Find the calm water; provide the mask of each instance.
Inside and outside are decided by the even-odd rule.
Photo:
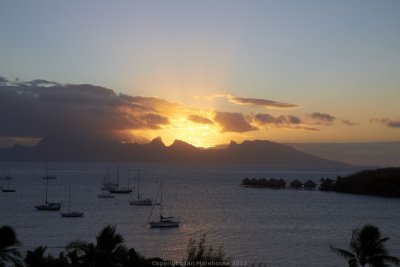
[[[287,182],[297,178],[303,181],[310,179],[318,181],[321,176],[334,178],[338,173],[279,171],[253,166],[239,167],[233,166],[129,164],[120,164],[120,185],[127,186],[127,169],[143,169],[141,189],[144,196],[153,197],[158,187],[157,181],[164,180],[164,202],[166,212],[178,216],[182,223],[181,227],[174,229],[151,229],[145,226],[151,207],[132,206],[128,204],[129,195],[118,195],[113,199],[99,199],[100,187],[107,164],[81,163],[55,163],[50,165],[58,170],[53,173],[58,179],[49,182],[49,200],[59,200],[68,203],[68,184],[71,185],[72,209],[85,212],[84,218],[63,218],[56,212],[39,212],[33,206],[44,201],[44,163],[7,163],[13,177],[12,185],[18,189],[16,193],[0,193],[0,225],[7,224],[14,226],[25,250],[41,245],[47,245],[51,253],[58,253],[67,242],[77,239],[92,241],[99,231],[107,224],[117,225],[117,231],[124,236],[126,244],[146,256],[159,256],[174,260],[183,260],[189,238],[199,239],[205,232],[209,242],[215,247],[223,246],[226,254],[234,260],[248,261],[247,263],[263,263],[269,266],[346,266],[346,262],[330,252],[329,245],[346,248],[349,242],[352,229],[370,223],[379,226],[385,236],[389,236],[389,251],[394,255],[400,256],[400,199],[374,197],[300,190],[278,190],[243,188],[238,185],[244,177],[269,178],[284,178]]]

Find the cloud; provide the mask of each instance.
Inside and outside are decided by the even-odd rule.
[[[346,119],[343,119],[342,122],[345,126],[352,126],[356,125],[356,124]]]
[[[391,128],[395,129],[399,129],[400,127],[400,120],[394,120],[386,118],[373,118],[375,119],[371,119],[370,122],[376,122],[384,124],[388,127]]]
[[[206,99],[219,98],[224,98],[228,99],[231,103],[239,104],[240,105],[259,106],[267,108],[271,108],[284,109],[298,107],[297,105],[293,104],[264,99],[254,98],[244,98],[238,97],[228,94],[219,94],[215,95],[206,97]]]
[[[189,115],[188,115],[187,119],[193,122],[203,124],[213,124],[213,122],[209,119],[205,117],[199,115],[193,114]]]
[[[124,95],[118,95],[111,89],[86,84],[74,85],[69,84],[65,85],[39,80],[28,82],[8,82],[3,79],[0,83],[0,136],[29,137],[42,137],[54,132],[71,132],[86,135],[94,135],[108,137],[114,137],[121,136],[122,132],[134,129],[157,129],[169,123],[168,114],[164,109],[174,109],[177,105],[157,98],[131,97]]]
[[[300,124],[301,122],[301,118],[296,116],[289,115],[287,116],[281,115],[277,117],[275,117],[269,114],[257,114],[254,116],[254,120],[260,124],[279,124],[277,125],[286,124]]]
[[[310,127],[303,125],[299,125],[303,123],[302,122],[301,118],[296,116],[290,115],[284,116],[286,115],[281,115],[276,117],[272,115],[268,114],[257,114],[252,117],[252,119],[256,124],[261,125],[271,125],[276,128],[294,129],[297,130],[320,131],[319,130],[318,128]]]
[[[252,126],[246,119],[243,114],[239,113],[221,112],[216,112],[214,119],[222,128],[222,132],[240,132],[238,133],[244,132],[258,130],[257,128]]]
[[[336,119],[337,118],[331,115],[326,113],[315,112],[307,115],[313,120],[315,124],[320,124],[329,125],[333,123]]]
[[[146,127],[143,128],[156,129],[160,129],[161,127],[159,126],[169,124],[169,119],[166,117],[158,114],[150,113],[149,113],[141,116],[140,117],[140,118],[146,126]]]

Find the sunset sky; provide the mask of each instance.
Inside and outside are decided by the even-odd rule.
[[[30,143],[56,130],[65,130],[115,138],[124,141],[146,141],[160,136],[168,146],[177,138],[197,146],[209,147],[234,141],[263,139],[285,142],[358,142],[400,141],[400,1],[319,1],[254,1],[216,0],[208,1],[26,1],[13,0],[0,3],[0,99],[0,147],[14,142]],[[28,82],[37,79],[55,82],[50,84]]]

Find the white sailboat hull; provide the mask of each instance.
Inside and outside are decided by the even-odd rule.
[[[178,227],[179,227],[180,223],[181,222],[173,221],[167,221],[169,222],[161,221],[153,221],[149,222],[150,227],[154,228],[158,227],[159,228]]]

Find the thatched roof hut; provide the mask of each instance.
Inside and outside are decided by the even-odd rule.
[[[281,188],[285,188],[286,186],[286,180],[285,182],[282,178],[278,180],[279,187]]]
[[[279,188],[279,184],[278,180],[277,180],[273,178],[272,177],[269,181],[269,187],[274,188]]]
[[[262,179],[259,179],[259,183],[258,184],[263,187],[268,187],[269,183],[270,182],[266,179],[264,178],[260,178]]]
[[[315,189],[316,187],[316,183],[311,180],[308,180],[308,181],[304,183],[304,188],[307,189]]]
[[[303,184],[298,180],[296,179],[290,183],[290,187],[293,188],[297,189],[301,188]]]

